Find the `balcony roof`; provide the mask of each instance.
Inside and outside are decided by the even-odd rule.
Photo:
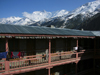
[[[100,31],[90,31],[96,36],[100,36]]]
[[[79,30],[69,29],[55,28],[44,27],[30,26],[15,25],[2,24],[0,24],[0,34],[26,34],[30,35],[28,34],[35,35],[58,35],[71,36],[96,36],[96,35],[92,33],[94,32],[88,31],[83,31]]]

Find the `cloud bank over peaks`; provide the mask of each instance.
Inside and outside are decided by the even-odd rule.
[[[21,25],[27,25],[40,21],[44,21],[44,20],[56,17],[62,16],[69,13],[67,12],[69,11],[63,10],[62,10],[54,12],[48,12],[44,10],[42,11],[35,11],[31,13],[25,12],[21,13],[23,14],[23,17],[14,17],[16,16],[12,17],[13,16],[6,18],[0,18],[0,23],[3,24],[8,24]]]
[[[51,17],[52,15],[52,13],[51,12],[41,11],[35,11],[32,13],[24,12],[22,13],[24,17],[26,17],[35,21],[39,21],[46,18],[47,19]]]
[[[35,11],[32,13],[24,12],[22,13],[24,17],[26,17],[33,20],[34,21],[39,21],[45,19],[49,19],[50,18],[62,16],[69,13],[67,12],[69,11],[63,10],[62,10],[54,12],[48,12],[44,10],[42,11]]]
[[[15,17],[14,15],[14,17],[2,18],[0,19],[0,23],[5,24],[12,24],[12,23],[21,19],[20,17]]]
[[[61,11],[57,11],[52,13],[52,17],[57,17],[61,16],[66,15],[70,12],[65,10],[59,10]]]

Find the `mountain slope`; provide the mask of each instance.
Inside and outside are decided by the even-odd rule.
[[[31,13],[24,12],[23,15],[25,17],[22,18],[18,17],[14,17],[2,18],[0,19],[0,23],[3,24],[8,24],[21,25],[29,25],[33,23],[35,23],[39,21],[43,22],[47,20],[45,19],[49,19],[52,18],[57,17],[68,14],[69,12],[65,10],[62,10],[54,12],[48,12],[44,10],[45,11],[34,11],[34,12],[30,14]]]
[[[100,12],[100,0],[96,1],[90,2],[84,5],[83,5],[75,10],[72,11],[68,13],[68,14],[53,18],[44,20],[45,21],[40,21],[33,24],[30,25],[33,26],[35,25],[36,26],[48,26],[48,27],[52,25],[56,26],[54,27],[67,28],[72,28],[72,29],[76,27],[76,26],[79,27],[79,26],[83,21],[87,20],[91,17]]]
[[[91,30],[96,31],[96,30],[100,30],[100,13],[99,13],[94,16],[83,22],[79,28],[75,28],[78,29]]]
[[[22,18],[18,17],[14,17],[4,18],[0,19],[0,23],[5,24],[10,24],[19,25],[23,25],[38,26],[45,26],[50,27],[52,25],[59,28],[69,28],[73,29],[74,28],[79,29],[81,26],[81,24],[89,19],[93,16],[99,13],[100,13],[100,0],[95,0],[97,1],[90,2],[86,4],[85,4],[78,8],[74,10],[69,12],[70,11],[62,10],[54,12],[48,12],[44,10],[45,11],[34,11],[33,13],[29,13],[25,12],[23,14],[24,17]]]

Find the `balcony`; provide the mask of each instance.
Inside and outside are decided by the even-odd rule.
[[[89,52],[85,52],[85,50],[83,50],[79,52],[71,51],[64,52],[52,53],[48,56],[44,55],[39,55],[25,56],[23,58],[9,59],[9,61],[4,60],[6,59],[1,60],[0,65],[0,74],[17,74],[31,71],[35,71],[35,70],[52,68],[55,66],[66,64],[70,63],[79,62],[77,61],[88,59],[93,58],[93,55],[91,53],[93,53],[92,51],[90,54],[90,50]]]

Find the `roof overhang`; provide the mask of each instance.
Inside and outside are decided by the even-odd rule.
[[[39,34],[41,35],[37,34],[39,35],[35,34],[0,34],[0,38],[13,38],[11,37],[20,38],[27,38],[25,39],[30,38],[30,39],[33,38],[50,38],[48,39],[57,38],[92,38],[92,39],[96,37],[94,36],[81,36],[67,35],[43,35]]]

